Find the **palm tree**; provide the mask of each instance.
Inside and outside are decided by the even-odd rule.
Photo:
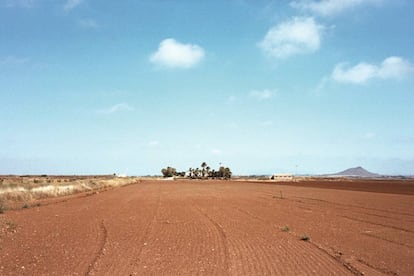
[[[208,166],[206,167],[207,177],[210,177],[210,169],[212,169]]]
[[[197,169],[193,170],[194,177],[197,178],[199,177],[200,169],[199,168],[195,168]]]
[[[203,179],[205,177],[205,173],[206,173],[205,167],[207,167],[207,163],[206,162],[202,162],[201,166],[202,168],[202,172],[201,170],[202,174]]]

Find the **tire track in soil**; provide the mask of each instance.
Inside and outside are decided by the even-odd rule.
[[[364,273],[358,270],[358,269],[348,262],[342,259],[340,254],[334,254],[330,253],[327,249],[323,248],[322,246],[315,243],[311,241],[307,242],[312,245],[319,250],[324,253],[337,262],[341,265],[345,267],[348,271],[355,275],[364,275]]]
[[[378,272],[382,274],[391,275],[397,275],[399,274],[393,271],[376,267],[365,261],[361,259],[357,259],[358,262]]]
[[[370,218],[374,219],[374,217],[379,218],[384,218],[388,220],[393,220],[401,224],[401,222],[408,223],[407,227],[412,220],[406,218],[413,216],[412,215],[404,212],[397,212],[385,210],[374,208],[363,207],[352,205],[338,203],[334,203],[329,201],[304,197],[298,197],[296,198],[309,199],[305,201],[299,200],[290,200],[293,202],[295,201],[301,204],[309,204],[314,205],[311,201],[326,203],[331,206],[332,210],[339,210],[349,214],[363,214],[369,216],[373,216]],[[357,263],[353,260],[347,260],[341,259],[339,261],[360,275],[362,272],[357,271],[371,270],[371,275],[372,273],[391,274],[393,275],[397,273],[388,269],[382,269],[370,264],[366,262],[362,265]],[[359,222],[375,225],[391,229],[405,232],[408,234],[413,233],[413,231],[406,228],[391,225],[382,223],[378,223],[367,220],[354,218],[347,216],[342,216],[342,217]],[[395,244],[399,246],[403,246],[412,249],[413,247],[403,243],[397,242],[385,238],[378,237],[374,235],[370,235],[365,233],[360,233],[362,234],[374,238]],[[373,214],[370,212],[365,212],[360,210],[365,210],[381,212],[389,215]],[[402,220],[396,216],[392,217],[391,214],[395,214],[405,216],[406,219]],[[328,249],[326,254],[328,254],[335,258],[337,257],[333,254],[330,254]],[[317,208],[313,210],[316,212],[321,211]],[[344,207],[351,207],[348,209]]]
[[[142,254],[146,246],[146,243],[145,243],[148,239],[153,228],[160,211],[161,207],[161,189],[159,185],[158,190],[158,197],[156,205],[156,209],[153,216],[151,220],[147,225],[143,233],[141,240],[143,241],[137,251],[134,255],[134,260],[132,270],[135,271],[139,263],[140,263]]]
[[[93,275],[93,270],[98,261],[101,257],[103,254],[104,256],[105,244],[107,243],[107,239],[108,235],[107,229],[105,226],[104,221],[102,218],[100,225],[100,233],[101,239],[98,251],[93,255],[95,255],[88,267],[87,272],[86,271],[85,275]]]
[[[358,210],[354,210],[357,209],[367,210],[381,212],[388,214],[396,214],[406,216],[408,215],[405,213],[401,213],[372,208],[360,207],[355,206],[353,205],[349,205],[337,203],[330,203],[336,206],[335,207],[335,208],[342,211],[354,213],[358,215],[362,214],[379,218],[383,218],[391,220],[396,220],[401,222],[401,219],[387,215],[373,214],[375,213],[366,212]],[[414,220],[405,218],[403,222],[408,222],[410,223],[414,222]],[[313,200],[328,203],[329,201],[322,200],[316,199],[311,199]],[[296,201],[303,204],[310,204],[312,203],[301,201]],[[344,208],[348,206],[352,208]]]
[[[50,249],[44,251],[44,238],[49,236],[48,229],[65,229],[60,226],[69,225],[60,239],[56,238],[51,240],[49,245],[57,254],[61,245],[74,244],[72,251],[75,257],[82,253],[82,262],[79,266],[70,259],[56,266],[53,262],[43,263],[42,268],[51,273],[63,275],[70,272],[105,275],[128,275],[132,267],[148,263],[160,264],[160,268],[153,267],[149,270],[139,269],[140,275],[197,275],[201,274],[262,275],[330,275],[335,274],[342,275],[353,274],[358,275],[359,271],[367,272],[371,267],[371,272],[397,274],[391,270],[407,274],[411,269],[399,259],[408,260],[409,254],[396,252],[402,247],[391,247],[395,250],[371,259],[368,254],[375,254],[375,248],[358,249],[348,259],[347,254],[339,256],[335,249],[330,250],[330,245],[335,246],[331,239],[322,245],[326,247],[319,246],[319,237],[309,242],[300,241],[297,234],[281,232],[277,226],[286,222],[299,225],[309,221],[318,227],[311,231],[322,234],[327,223],[338,222],[344,226],[341,233],[348,233],[350,229],[356,229],[364,224],[357,221],[353,223],[345,219],[340,219],[340,215],[347,215],[353,218],[355,209],[335,214],[344,207],[325,204],[316,205],[308,200],[301,201],[310,204],[316,217],[309,218],[295,200],[284,202],[268,197],[264,199],[257,199],[258,192],[253,193],[249,187],[239,186],[230,189],[228,183],[220,186],[180,183],[162,183],[152,182],[145,190],[132,188],[121,189],[116,192],[91,198],[90,204],[80,200],[63,205],[55,219],[60,227],[47,224],[45,231],[35,237],[42,242],[33,243],[29,254],[50,253]],[[79,218],[68,223],[67,219],[74,214],[73,210],[80,202],[89,206]],[[24,250],[15,255],[23,259],[20,263],[26,267],[28,275],[31,256],[23,256]],[[391,262],[383,264],[376,260],[383,257],[392,258],[393,253],[396,257]],[[24,211],[15,214],[23,221],[30,218]],[[367,237],[361,240],[376,245],[379,241]],[[163,253],[170,244],[173,249],[160,257],[155,253]],[[86,222],[89,227],[87,239],[84,234]],[[325,216],[329,219],[317,223],[313,222]],[[10,244],[8,249],[18,250],[17,245]],[[1,261],[13,263],[12,259],[4,257]],[[349,246],[360,246],[354,241],[349,241]],[[148,239],[150,247],[141,246]],[[357,269],[352,273],[346,265]],[[18,245],[24,244],[24,239],[20,238]],[[67,237],[73,237],[73,241],[69,243]],[[96,217],[94,221],[89,220],[91,215]],[[142,260],[131,263],[137,257]],[[201,266],[208,270],[196,270]],[[391,246],[384,241],[383,245],[387,247]],[[383,229],[387,233],[396,231]],[[345,224],[352,224],[348,229]],[[216,250],[211,252],[212,245]],[[45,215],[45,223],[49,219]]]
[[[292,271],[288,269],[280,269],[283,265],[289,262],[287,255],[284,251],[284,253],[278,252],[282,249],[276,250],[267,248],[266,250],[260,246],[252,246],[251,243],[256,244],[260,244],[260,241],[256,238],[251,242],[247,243],[235,242],[234,245],[235,248],[242,246],[247,252],[250,252],[249,255],[253,254],[254,256],[253,267],[247,270],[248,271],[243,270],[244,274],[255,274],[260,271],[260,275],[269,274],[287,275],[287,273],[292,273]],[[255,215],[249,211],[245,209],[233,204],[232,207],[239,212],[262,223],[261,228],[271,225],[272,223],[260,217]],[[245,261],[249,264],[249,259]],[[276,260],[274,256],[278,256]],[[241,252],[241,249],[236,251]],[[260,254],[258,255],[258,251]],[[272,252],[265,252],[270,251]]]
[[[262,222],[266,223],[267,221],[255,215],[250,212],[239,207],[234,206],[233,208],[238,211],[256,220],[258,220]]]
[[[155,192],[153,184],[131,187],[123,197],[121,202],[115,198],[117,208],[112,209],[110,213],[105,216],[108,235],[108,239],[105,254],[100,257],[97,261],[92,272],[97,275],[129,275],[131,271],[139,261],[137,261],[136,256],[140,256],[145,246],[144,243],[149,234],[151,227],[154,223],[159,210],[161,198],[160,187]],[[135,214],[134,209],[140,210]],[[145,195],[144,199],[141,195]]]
[[[275,265],[275,261],[274,256],[278,256],[277,257],[282,260],[278,262],[281,264],[285,264],[289,262],[288,258],[284,257],[287,255],[286,252],[282,253],[277,251],[274,252],[274,254],[267,252],[264,248],[256,246],[254,248],[249,246],[250,250],[248,251],[251,252],[255,255],[255,264],[260,264],[259,266],[254,268],[253,270],[249,270],[249,274],[261,272],[261,274],[273,274],[275,273],[279,275],[286,275],[294,272],[288,269],[280,270],[280,266]],[[273,223],[253,214],[249,211],[234,205],[233,206],[234,209],[243,214],[260,221],[266,225],[260,227],[267,227]],[[255,244],[260,244],[260,242],[257,238],[252,242]],[[259,251],[261,252],[260,256],[255,253]],[[296,255],[293,250],[293,254],[299,258],[301,257]],[[269,251],[274,251],[273,249]],[[297,264],[298,266],[301,264]]]
[[[332,202],[327,200],[311,198],[307,197],[294,196],[291,198],[295,198],[306,199],[312,201],[316,201],[326,203],[330,205],[338,206],[342,206],[347,207],[360,209],[367,210],[376,211],[391,214],[395,215],[399,215],[408,216],[414,218],[414,214],[404,212],[400,212],[387,210],[375,208],[366,207],[349,204],[340,203],[336,202]],[[288,199],[294,201],[296,201],[292,199]],[[350,209],[345,209],[348,210]]]
[[[342,217],[346,219],[347,219],[351,220],[368,224],[379,226],[392,229],[401,231],[410,233],[414,233],[414,231],[412,230],[407,229],[395,226],[383,224],[382,223],[378,223],[361,219],[349,217],[350,216],[340,216]]]
[[[227,236],[226,233],[223,228],[218,222],[214,220],[203,211],[199,206],[193,205],[198,212],[206,218],[214,227],[219,234],[221,240],[221,244],[223,248],[224,260],[224,264],[225,270],[228,274],[230,271],[230,256],[229,252]]]
[[[238,266],[233,264],[234,271],[230,271],[236,275],[268,275],[272,274],[281,275],[293,275],[299,273],[303,273],[308,275],[312,275],[318,272],[333,273],[340,271],[342,275],[347,271],[352,274],[351,270],[330,256],[326,258],[324,253],[313,253],[308,244],[304,243],[297,238],[293,241],[285,241],[281,235],[277,235],[281,238],[270,245],[263,240],[261,235],[254,235],[254,231],[258,229],[269,233],[263,237],[274,236],[276,232],[272,224],[248,211],[233,204],[225,202],[231,206],[230,208],[221,209],[220,213],[224,213],[230,218],[234,218],[234,223],[232,224],[227,220],[223,220],[226,224],[226,228],[231,235],[228,240],[232,252],[238,262]],[[247,222],[247,224],[240,224],[240,229],[250,229],[247,236],[243,236],[246,232],[239,231],[236,233],[239,222]],[[256,220],[255,226],[252,226],[252,218]],[[235,210],[240,216],[241,214],[244,219],[234,213]],[[299,266],[302,269],[298,270]]]
[[[363,233],[361,234],[372,238],[373,238],[388,242],[393,244],[405,247],[410,249],[414,249],[414,247],[406,244],[395,241],[385,238],[369,233]]]
[[[298,273],[315,274],[317,270],[324,271],[329,271],[328,267],[334,271],[339,271],[334,267],[338,266],[337,262],[327,258],[320,254],[308,254],[305,256],[302,252],[309,251],[308,245],[301,242],[298,238],[293,241],[284,241],[282,236],[282,241],[276,241],[275,245],[266,243],[259,235],[251,235],[247,238],[233,238],[233,234],[231,237],[231,249],[243,258],[243,265],[239,266],[239,271],[235,274],[256,275],[267,275],[271,274],[282,275],[293,275]],[[255,200],[252,203],[252,198],[248,199],[244,199],[236,204],[226,201],[226,205],[231,205],[232,212],[236,211],[240,215],[247,218],[243,219],[235,213],[229,216],[239,218],[237,223],[242,221],[250,222],[249,225],[239,225],[243,229],[250,229],[249,232],[257,231],[257,229],[266,229],[270,232],[265,237],[273,236],[278,228],[273,226],[273,222],[263,218],[245,209],[237,206],[258,206],[263,205],[263,200],[259,201]],[[230,233],[235,234],[230,224],[229,229]],[[255,226],[252,228],[252,219],[256,220]],[[301,271],[297,271],[297,267],[302,267]],[[223,213],[230,214],[229,210]],[[340,263],[338,267],[343,267]],[[267,208],[270,206],[261,206]],[[302,260],[300,263],[296,260]],[[306,260],[304,265],[303,260]]]
[[[393,217],[385,215],[375,214],[367,212],[356,210],[355,211],[356,208],[349,209],[343,208],[339,206],[336,206],[335,209],[344,213],[348,213],[350,215],[354,215],[359,216],[364,215],[370,219],[382,219],[382,221],[386,220],[389,223],[393,223],[400,224],[402,227],[393,226],[387,225],[383,223],[379,224],[374,222],[371,222],[368,220],[359,219],[359,222],[365,222],[371,224],[378,225],[389,228],[406,232],[410,232],[414,233],[414,231],[408,229],[403,227],[411,225],[414,221],[414,220],[406,219],[402,219],[398,217]],[[304,210],[317,211],[321,210],[318,208],[314,209],[316,208],[298,207]],[[297,201],[301,204],[309,204],[309,202]],[[349,216],[346,216],[346,218],[357,221],[358,219],[354,219]]]
[[[174,186],[163,186],[164,194],[161,209],[154,224],[153,229],[149,235],[147,245],[141,256],[141,260],[134,269],[133,274],[142,275],[158,275],[162,274],[171,275],[197,275],[201,274],[214,275],[220,275],[229,273],[225,270],[224,253],[222,242],[222,237],[216,226],[196,209],[193,204],[189,204],[186,194],[178,194]]]

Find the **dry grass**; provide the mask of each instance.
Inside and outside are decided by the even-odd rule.
[[[0,178],[0,211],[3,211],[7,209],[9,203],[14,202],[31,202],[41,199],[69,195],[82,192],[98,190],[113,187],[117,187],[126,185],[135,182],[136,178],[131,177],[101,176],[90,176],[86,177],[82,176],[41,176],[37,177],[31,176],[4,176]]]

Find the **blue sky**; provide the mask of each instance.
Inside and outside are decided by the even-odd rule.
[[[414,24],[414,2],[407,0],[252,1],[248,0],[204,1],[15,0],[0,0],[0,174],[98,174],[115,172],[132,175],[160,174],[160,168],[171,165],[182,171],[206,161],[212,167],[229,166],[235,174],[256,174],[280,172],[307,173],[330,173],[357,166],[383,174],[414,174]]]

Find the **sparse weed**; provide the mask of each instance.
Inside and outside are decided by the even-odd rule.
[[[304,234],[299,238],[303,241],[309,241],[310,239],[310,237],[306,234]]]
[[[7,221],[6,224],[6,229],[10,232],[16,232],[17,228],[17,224],[16,223],[11,221]]]
[[[289,226],[285,225],[287,226],[285,226],[280,229],[284,232],[289,232],[290,230]]]

